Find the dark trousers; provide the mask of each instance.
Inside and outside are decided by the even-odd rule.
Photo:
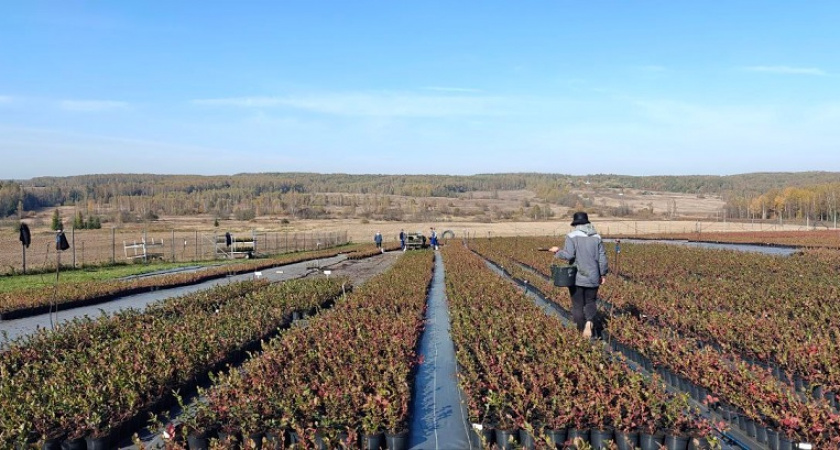
[[[586,321],[591,321],[595,326],[596,322],[597,306],[596,302],[597,300],[598,287],[569,286],[569,289],[572,302],[572,318],[579,332],[583,332]]]

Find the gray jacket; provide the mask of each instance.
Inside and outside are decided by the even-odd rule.
[[[590,287],[598,287],[600,283],[600,277],[608,274],[608,267],[606,253],[600,236],[590,223],[578,226],[566,236],[564,247],[555,254],[555,258],[565,259],[576,265],[578,269],[575,282],[575,286]]]

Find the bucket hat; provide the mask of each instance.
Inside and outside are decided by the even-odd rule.
[[[586,224],[590,223],[588,216],[586,212],[575,212],[573,216],[573,221],[571,222],[571,226],[574,226]]]

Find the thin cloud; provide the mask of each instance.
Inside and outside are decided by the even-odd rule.
[[[483,116],[505,114],[510,107],[509,100],[501,97],[473,96],[446,96],[420,95],[409,93],[338,93],[334,94],[305,95],[281,97],[241,97],[192,100],[193,104],[205,106],[228,106],[246,108],[288,107],[318,113],[343,116],[419,117]]]
[[[825,76],[829,74],[822,69],[816,68],[782,66],[748,66],[741,69],[748,71],[780,74],[797,75]]]
[[[119,110],[124,110],[129,108],[129,104],[127,102],[106,100],[64,100],[59,102],[59,106],[62,110],[77,112],[101,112]]]
[[[12,101],[12,97],[8,96],[0,95],[0,104],[7,103],[11,103]]]

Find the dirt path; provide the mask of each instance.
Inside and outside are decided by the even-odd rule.
[[[353,286],[359,286],[367,281],[372,277],[385,271],[390,268],[403,253],[400,251],[393,251],[360,260],[344,260],[325,268],[331,271],[331,275],[336,276],[347,276],[351,279]]]

